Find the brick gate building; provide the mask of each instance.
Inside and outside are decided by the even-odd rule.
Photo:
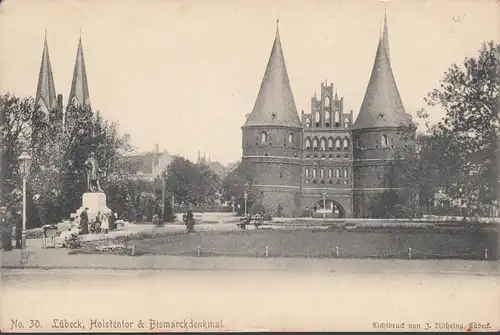
[[[370,217],[368,205],[373,196],[388,190],[400,190],[404,186],[398,178],[400,164],[404,164],[413,148],[413,136],[403,138],[398,130],[402,124],[407,125],[412,121],[403,106],[391,68],[387,24],[385,19],[383,34],[380,38],[370,79],[357,119],[353,121],[353,112],[344,110],[344,98],[339,99],[333,83],[322,83],[319,99],[315,94],[311,101],[311,110],[307,114],[303,111],[300,119],[296,107],[285,64],[278,27],[268,63],[254,107],[242,128],[242,162],[251,165],[254,172],[251,187],[252,196],[270,213],[277,216],[295,217],[306,215],[345,217]]]

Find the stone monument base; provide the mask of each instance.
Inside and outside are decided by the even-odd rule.
[[[77,210],[76,215],[79,217],[82,211],[86,208],[88,208],[87,212],[89,220],[93,220],[99,212],[104,214],[105,213],[110,214],[113,212],[107,207],[106,200],[106,194],[101,192],[88,192],[83,194],[82,199],[82,206]]]

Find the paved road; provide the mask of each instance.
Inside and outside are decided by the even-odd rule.
[[[27,328],[31,319],[40,321],[40,330],[55,332],[68,329],[53,328],[55,319],[69,321],[79,319],[83,331],[102,331],[110,328],[94,328],[99,325],[106,326],[105,322],[90,320],[127,320],[135,324],[114,324],[122,331],[145,331],[137,327],[139,319],[145,321],[146,331],[172,331],[171,324],[164,324],[159,328],[150,329],[150,319],[166,321],[187,321],[176,325],[175,330],[182,330],[187,323],[190,330],[347,330],[373,330],[373,322],[405,323],[405,331],[410,323],[419,323],[424,330],[425,322],[434,325],[433,321],[464,326],[469,322],[488,322],[496,328],[500,327],[500,278],[496,276],[441,275],[393,273],[381,271],[377,273],[357,273],[317,271],[253,271],[168,271],[64,270],[2,269],[1,285],[2,307],[2,331],[9,331],[14,321],[21,321]],[[203,323],[197,329],[192,321],[212,322],[212,328],[204,328]],[[223,329],[215,328],[221,321]]]

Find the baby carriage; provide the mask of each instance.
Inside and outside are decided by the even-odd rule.
[[[50,245],[53,247],[56,247],[56,239],[55,241],[57,234],[57,225],[45,225],[41,228],[43,229],[42,244],[42,248],[45,249]]]
[[[101,229],[100,226],[101,226],[100,222],[96,221],[92,221],[90,224],[89,231],[92,233],[96,234],[100,233]]]

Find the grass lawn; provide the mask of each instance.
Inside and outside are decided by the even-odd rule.
[[[265,257],[267,245],[267,257],[337,257],[337,246],[340,258],[409,258],[409,247],[413,259],[436,259],[451,258],[484,260],[486,248],[489,260],[498,259],[498,233],[494,230],[483,230],[471,231],[447,229],[440,230],[428,229],[399,229],[381,228],[352,230],[334,229],[299,229],[295,230],[271,229],[195,232],[190,234],[180,233],[169,233],[153,237],[144,236],[121,239],[135,246],[135,255],[148,254],[218,256],[216,255],[259,257]],[[83,249],[87,249],[93,245],[89,244]]]

